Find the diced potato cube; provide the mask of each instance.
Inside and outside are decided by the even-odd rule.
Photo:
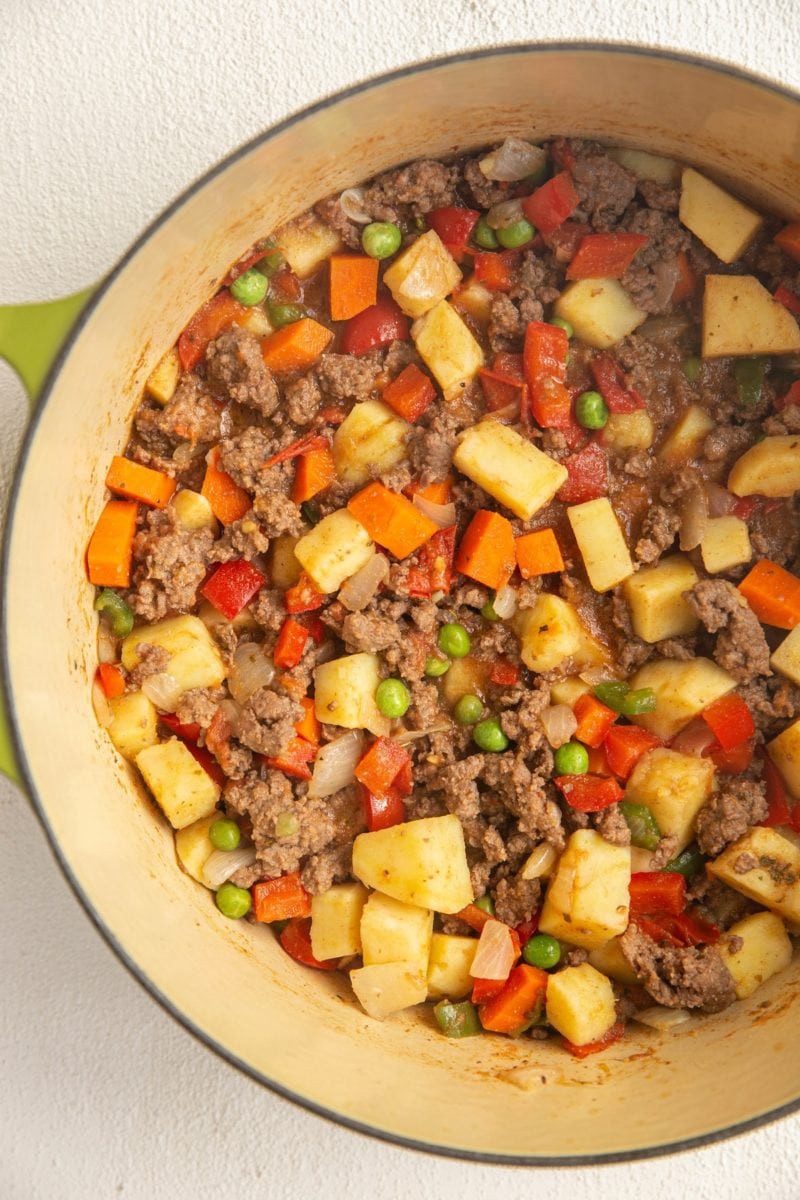
[[[357,999],[367,1014],[374,1019],[382,1020],[393,1013],[423,1002],[427,995],[426,973],[415,964],[398,962],[375,964],[350,971],[350,982]]]
[[[454,259],[434,230],[428,230],[397,256],[384,274],[383,280],[401,309],[408,315],[415,318],[422,316],[450,294],[463,277]]]
[[[281,535],[271,541],[269,551],[269,564],[270,578],[273,586],[285,590],[295,585],[298,581],[302,572],[302,566],[295,554],[295,548],[299,539],[291,535]]]
[[[710,574],[726,571],[750,561],[752,557],[752,550],[747,523],[733,515],[713,518],[709,518],[700,548],[701,555],[705,569]]]
[[[705,409],[698,405],[691,403],[684,411],[675,423],[659,449],[657,457],[663,462],[671,464],[690,459],[699,455],[706,437],[715,427],[715,423]]]
[[[340,249],[342,244],[338,234],[329,226],[309,212],[285,225],[275,233],[275,241],[282,251],[291,270],[301,279],[309,276],[334,253]]]
[[[310,932],[312,952],[319,962],[361,953],[361,938],[360,927],[362,912],[368,896],[367,890],[359,882],[335,884],[322,894],[311,896],[311,928]]]
[[[181,372],[181,365],[177,351],[174,347],[167,351],[151,373],[146,382],[145,387],[147,394],[161,404],[166,405],[172,398],[176,390]]]
[[[244,608],[230,621],[209,602],[204,600],[198,610],[198,617],[212,634],[224,627],[229,626],[235,630],[239,631],[256,629],[258,626],[249,607]]]
[[[692,168],[686,166],[683,170],[679,214],[679,219],[717,258],[726,263],[732,263],[741,256],[763,223],[763,218],[755,211]]]
[[[181,866],[191,877],[205,886],[207,886],[202,874],[203,866],[215,848],[210,839],[209,832],[211,827],[222,815],[216,808],[212,813],[183,828],[176,830],[175,837],[176,855]]]
[[[126,759],[133,760],[140,751],[158,742],[157,723],[157,715],[155,707],[146,695],[140,691],[134,691],[110,700],[109,704],[114,718],[106,730],[116,748]]]
[[[187,489],[181,489],[174,494],[170,502],[170,506],[174,512],[178,522],[183,529],[194,530],[205,528],[216,530],[218,525],[210,504],[206,497],[197,492]]]
[[[790,725],[780,734],[767,744],[767,752],[779,771],[789,791],[794,798],[800,799],[800,719]]]
[[[455,399],[474,377],[484,361],[483,351],[461,316],[446,300],[441,300],[436,306],[414,322],[411,333],[418,353],[430,370],[440,387],[445,401]]]
[[[608,155],[640,179],[656,182],[669,186],[674,186],[679,181],[681,168],[675,160],[640,150],[624,148],[612,148],[608,150]]]
[[[386,471],[406,457],[406,443],[411,426],[381,401],[368,400],[355,405],[336,431],[333,441],[334,461],[338,477],[346,482],[361,484]]]
[[[639,759],[628,781],[625,794],[626,802],[643,805],[650,809],[663,836],[674,835],[677,839],[675,854],[689,844],[694,833],[698,813],[712,793],[714,781],[714,764],[708,759],[659,747],[647,753]]]
[[[470,970],[477,949],[478,939],[473,937],[466,937],[435,932],[432,936],[427,976],[429,999],[437,999],[445,997],[452,1000],[458,1000],[470,994],[473,986],[473,981]]]
[[[800,487],[800,435],[777,435],[766,437],[746,451],[735,463],[728,477],[728,489],[738,496],[761,495],[776,498],[792,496]]]
[[[363,652],[338,658],[319,665],[314,671],[315,691],[315,714],[321,722],[354,729],[365,728],[377,736],[389,735],[390,721],[379,712],[375,700],[375,692],[381,680],[380,661],[376,654]]]
[[[221,790],[190,753],[185,744],[175,737],[166,742],[153,745],[139,752],[135,761],[147,785],[169,821],[175,829],[181,829],[215,812]]]
[[[800,930],[800,849],[773,828],[755,826],[707,865],[707,872],[742,894],[773,911],[786,920],[792,933]]]
[[[653,688],[656,695],[655,711],[637,716],[631,719],[664,741],[668,741],[705,708],[736,687],[736,680],[712,661],[702,656],[686,661],[667,659],[657,659],[645,664],[630,680],[632,689]]]
[[[381,963],[401,961],[414,964],[423,972],[427,971],[433,923],[433,913],[427,909],[404,903],[379,892],[372,892],[362,911],[361,926],[362,959],[365,966]]]
[[[589,950],[598,948],[627,928],[629,912],[630,847],[609,844],[596,830],[575,831],[570,837],[549,884],[539,923],[540,931]]]
[[[450,666],[440,681],[440,693],[445,704],[452,708],[464,694],[485,695],[491,664],[467,654],[464,658],[452,660]]]
[[[629,608],[634,632],[640,638],[650,643],[691,634],[697,629],[699,622],[684,598],[684,593],[690,590],[698,580],[698,575],[688,558],[676,553],[663,559],[655,567],[642,567],[623,583],[623,593]]]
[[[719,947],[723,960],[735,983],[737,998],[741,1000],[751,995],[767,980],[788,966],[792,958],[792,944],[781,918],[770,912],[758,912],[747,916],[733,925],[722,938]],[[735,938],[740,939],[743,944],[737,949],[732,949],[731,940]]]
[[[601,593],[609,590],[633,574],[634,566],[618,519],[608,498],[603,497],[567,508],[567,515],[580,551],[589,580],[594,590]]]
[[[784,639],[770,657],[770,664],[773,670],[783,675],[796,684],[800,685],[800,626],[796,626]]]
[[[705,279],[703,305],[702,350],[703,357],[770,355],[778,355],[797,352],[800,348],[800,327],[788,309],[775,300],[759,280],[752,276],[707,275]]]
[[[246,314],[238,319],[237,324],[258,338],[264,338],[275,331],[263,307],[256,305],[249,308]]]
[[[344,507],[328,515],[296,542],[294,549],[295,556],[320,591],[326,593],[336,592],[344,581],[353,575],[368,562],[374,553],[374,545],[366,530]]]
[[[491,316],[492,294],[488,289],[473,276],[461,287],[456,290],[451,297],[451,301],[455,307],[464,311],[481,325],[487,324]]]
[[[611,413],[599,436],[602,444],[618,452],[648,449],[653,444],[655,430],[652,418],[645,410],[639,410],[629,413]]]
[[[484,420],[462,433],[453,457],[453,463],[458,469],[521,519],[527,520],[552,500],[558,490],[567,479],[567,470],[511,428],[493,420]]]
[[[646,313],[635,306],[628,294],[616,279],[591,278],[570,283],[561,294],[555,305],[555,315],[570,322],[578,339],[601,350],[611,347],[634,331],[646,318]]]
[[[614,938],[601,946],[589,952],[588,961],[594,968],[610,978],[629,986],[635,986],[638,982],[638,978],[623,954],[619,942],[619,938]]]
[[[550,699],[552,705],[565,704],[572,708],[580,697],[591,690],[590,685],[578,676],[572,676],[552,682],[550,689]]]
[[[461,823],[454,814],[414,820],[385,829],[358,835],[353,844],[353,874],[367,886],[403,902],[445,914],[455,913],[473,901],[473,895]]]
[[[570,670],[579,670],[602,664],[606,657],[601,647],[587,631],[572,604],[551,593],[540,593],[531,608],[521,611],[515,626],[521,641],[521,657],[530,670],[540,673],[567,665]]]
[[[138,646],[142,643],[162,647],[170,656],[166,670],[178,683],[182,691],[203,687],[218,687],[224,679],[226,672],[222,658],[205,624],[197,617],[190,614],[167,618],[152,625],[135,628],[124,640],[121,647],[121,659],[126,670],[131,671],[139,662]]]
[[[568,967],[550,976],[548,983],[546,1005],[547,1022],[577,1047],[601,1039],[616,1022],[616,1014],[614,993],[609,978],[586,962],[576,967]]]

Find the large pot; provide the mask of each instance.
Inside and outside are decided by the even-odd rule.
[[[356,1128],[421,1148],[507,1162],[574,1163],[640,1155],[710,1141],[793,1110],[800,1104],[800,1042],[797,1033],[800,963],[721,1015],[694,1021],[664,1036],[636,1027],[603,1057],[576,1062],[554,1044],[488,1037],[449,1043],[433,1030],[426,1011],[414,1010],[379,1025],[358,1010],[341,979],[297,967],[264,929],[223,919],[204,890],[176,868],[171,832],[94,719],[89,692],[96,656],[96,623],[83,565],[86,540],[101,508],[105,465],[121,445],[150,369],[245,247],[313,201],[396,163],[424,155],[445,155],[513,133],[538,138],[559,132],[645,147],[701,165],[746,197],[787,217],[800,218],[798,159],[800,96],[729,67],[683,56],[620,46],[544,45],[481,51],[399,71],[351,89],[288,119],[233,154],[185,193],[148,229],[87,305],[60,354],[33,419],[15,483],[4,564],[4,654],[11,734],[19,774],[72,885],[107,940],[150,992],[202,1040],[278,1092]],[[70,307],[0,313],[0,340],[16,329],[9,352],[35,387],[48,343],[57,340],[79,301]]]

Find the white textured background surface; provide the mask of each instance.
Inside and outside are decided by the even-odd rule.
[[[562,0],[556,5],[489,0],[415,0],[394,6],[355,0],[131,0],[1,0],[0,77],[3,82],[0,176],[0,302],[42,300],[77,289],[103,275],[142,227],[186,184],[229,150],[293,109],[363,77],[407,61],[493,42],[573,37],[627,39],[714,54],[800,87],[796,50],[797,0],[660,1]],[[266,1196],[432,1200],[479,1196],[520,1200],[540,1190],[552,1200],[660,1199],[733,1200],[756,1194],[791,1200],[799,1194],[795,1153],[800,1137],[800,1118],[789,1119],[735,1141],[669,1159],[597,1170],[525,1171],[468,1165],[407,1152],[340,1130],[277,1099],[203,1049],[149,1000],[95,933],[57,871],[21,794],[0,780],[0,1196],[5,1200],[162,1200]],[[26,412],[21,388],[0,363],[0,488],[5,483]]]

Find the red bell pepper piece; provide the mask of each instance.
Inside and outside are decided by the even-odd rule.
[[[97,672],[102,690],[108,699],[118,698],[124,694],[126,685],[125,677],[118,666],[108,663],[100,663]]]
[[[378,302],[350,319],[345,325],[341,339],[342,352],[360,356],[375,348],[387,345],[396,340],[408,341],[410,330],[409,320],[390,296],[379,296]]]
[[[635,924],[639,930],[657,944],[664,943],[677,948],[687,945],[679,931],[671,927],[676,918],[672,918],[665,916],[657,918],[650,918],[637,914]]]
[[[542,322],[529,322],[526,328],[523,357],[524,369],[529,391],[531,412],[535,421],[543,428],[563,429],[568,427],[572,414],[572,401],[565,384],[567,356],[569,349],[567,334],[562,328]]]
[[[288,302],[295,302],[302,299],[302,285],[297,275],[286,265],[273,275],[271,282],[271,292],[277,300]]]
[[[592,748],[600,748],[611,728],[618,718],[618,714],[602,703],[590,693],[586,693],[578,698],[573,707],[573,712],[577,720],[578,724],[573,736],[577,740]]]
[[[258,922],[270,923],[274,921],[309,916],[311,912],[311,897],[302,884],[298,872],[293,872],[274,879],[256,882],[252,888],[253,910],[254,919]]]
[[[519,682],[520,674],[520,669],[517,665],[505,659],[499,659],[492,665],[489,675],[489,679],[493,684],[504,687],[513,687]]]
[[[544,240],[552,252],[557,262],[564,264],[569,263],[574,256],[580,243],[586,235],[586,225],[580,222],[566,221],[550,234],[545,236]]]
[[[192,370],[202,359],[209,343],[217,337],[229,325],[246,317],[249,310],[234,299],[229,291],[223,289],[197,311],[178,339],[177,348],[182,370],[187,371]]]
[[[287,611],[292,614],[313,611],[322,607],[326,599],[325,595],[319,592],[307,574],[303,571],[298,582],[284,592],[284,605]]]
[[[563,171],[555,175],[522,201],[522,207],[526,217],[545,238],[551,235],[572,213],[579,204],[580,199],[567,172]]]
[[[545,971],[527,964],[520,964],[513,968],[501,992],[480,1007],[479,1016],[483,1028],[490,1031],[511,1034],[523,1027],[530,1018],[543,1010],[549,977]]]
[[[537,911],[532,917],[515,927],[515,931],[520,941],[521,946],[524,947],[525,943],[538,931],[540,915]]]
[[[436,398],[436,391],[430,378],[414,363],[410,363],[401,373],[384,388],[382,398],[385,403],[407,421],[414,423]]]
[[[493,369],[480,369],[479,378],[487,410],[492,411],[497,411],[513,405],[518,405],[521,417],[527,412],[527,386],[523,381],[503,375]]]
[[[399,792],[392,784],[385,795],[375,795],[362,785],[362,798],[367,826],[369,832],[391,827],[404,822],[406,818],[405,804]]]
[[[195,742],[199,739],[201,731],[199,723],[194,722],[185,724],[180,722],[174,713],[159,713],[158,718],[159,722],[165,726],[183,740]]]
[[[406,582],[406,587],[409,595],[431,596],[438,592],[449,593],[452,583],[454,566],[456,527],[452,526],[437,532],[420,549],[417,554],[417,564],[409,567]]]
[[[519,260],[519,252],[513,250],[500,252],[475,252],[474,257],[475,279],[490,291],[495,292],[508,292],[514,281],[514,268]]]
[[[631,915],[679,916],[685,907],[686,899],[686,881],[683,875],[674,871],[652,871],[632,873],[629,887]]]
[[[608,490],[607,461],[605,451],[596,443],[592,442],[566,459],[563,464],[568,473],[568,478],[557,493],[557,497],[562,503],[577,504],[606,495]]]
[[[202,595],[224,616],[229,620],[233,620],[249,602],[265,582],[265,577],[248,561],[241,559],[220,564],[200,590]]]
[[[586,235],[582,240],[566,272],[566,279],[571,280],[581,280],[589,278],[621,278],[630,266],[637,252],[649,242],[649,236],[632,233],[596,233]]]
[[[760,824],[770,827],[790,825],[792,821],[792,807],[790,803],[787,789],[780,772],[766,752],[763,759],[763,771],[766,787],[766,799],[768,806],[768,815]]]
[[[732,750],[752,738],[755,733],[755,724],[751,713],[745,701],[737,693],[733,692],[718,699],[701,712],[701,716],[712,731],[723,750],[727,751]]]
[[[565,1038],[563,1042],[564,1048],[576,1058],[582,1059],[604,1050],[609,1046],[622,1039],[625,1031],[625,1022],[615,1022],[603,1037],[593,1042],[584,1044],[579,1046],[572,1043]]]
[[[758,509],[759,505],[759,497],[743,497],[734,499],[729,508],[730,515],[735,516],[744,521],[748,521]]]
[[[797,262],[800,263],[800,222],[793,222],[788,224],[775,236],[774,241],[783,251]]]
[[[269,468],[282,462],[290,460],[300,455],[316,450],[329,448],[330,443],[326,437],[316,434],[306,434],[278,452],[262,464],[263,468]]]
[[[496,354],[492,363],[492,370],[501,376],[520,382],[524,382],[524,368],[523,355],[511,352],[503,351]]]
[[[289,921],[280,934],[278,939],[285,952],[296,961],[306,966],[324,970],[335,970],[338,966],[339,959],[319,961],[315,958],[311,948],[310,931],[311,923],[310,919],[295,918]]]
[[[186,748],[211,779],[221,788],[226,784],[226,777],[222,768],[212,754],[206,749],[189,740],[184,742]]]
[[[791,385],[783,397],[776,398],[774,402],[774,407],[776,411],[780,412],[790,405],[796,406],[800,406],[800,379]]]
[[[556,777],[553,781],[566,800],[576,811],[587,812],[599,811],[621,800],[624,794],[615,778],[588,774],[581,775],[568,775]]]
[[[384,797],[390,794],[391,787],[400,772],[406,769],[410,763],[410,758],[406,749],[396,741],[386,737],[378,737],[360,761],[355,770],[355,776],[371,795],[378,797]]]
[[[610,355],[602,354],[591,360],[590,368],[596,384],[611,413],[628,413],[646,408],[645,401],[636,390],[626,385],[624,374],[621,368]]]
[[[487,922],[492,919],[491,914],[480,908],[475,904],[469,904],[454,914],[455,917],[465,923],[476,932],[480,933]]]
[[[311,780],[312,774],[308,764],[315,759],[317,752],[317,747],[300,736],[293,736],[280,754],[273,757],[264,756],[263,761],[270,769],[278,770],[291,777],[303,780]]]
[[[774,299],[785,307],[789,311],[795,315],[800,314],[800,297],[781,284],[774,293]]]
[[[687,911],[673,918],[668,918],[671,930],[682,939],[685,945],[715,944],[721,936],[721,930],[715,925]]]
[[[603,745],[609,766],[613,774],[624,780],[628,778],[637,762],[645,753],[661,744],[660,739],[648,731],[633,725],[620,725],[614,724],[607,732]]]
[[[754,745],[753,741],[744,742],[730,750],[724,750],[716,741],[704,751],[703,756],[711,758],[717,770],[724,774],[742,774],[750,767],[754,752]]]
[[[480,1006],[495,997],[505,988],[508,980],[493,980],[481,978],[474,978],[471,999],[472,1003]]]
[[[274,664],[278,669],[287,670],[296,667],[300,661],[309,635],[307,628],[289,615],[284,621],[278,636],[273,653]]]
[[[471,236],[472,232],[480,217],[480,212],[472,209],[453,207],[445,207],[428,212],[425,219],[429,229],[433,229],[453,256],[458,259],[463,255]]]

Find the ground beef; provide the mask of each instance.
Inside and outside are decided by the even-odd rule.
[[[665,550],[671,547],[680,524],[680,520],[675,510],[656,504],[649,508],[644,519],[640,537],[635,545],[634,554],[637,561],[645,565],[655,565]]]
[[[724,465],[726,470],[730,468],[735,460],[754,442],[755,434],[747,426],[717,426],[706,438],[703,444],[703,457],[710,463],[720,463]]]
[[[729,582],[723,580],[701,579],[686,596],[687,601],[707,632],[718,634],[714,652],[715,661],[741,683],[748,683],[758,676],[771,674],[769,662],[770,651],[761,625],[738,590]]]
[[[273,491],[267,487],[254,499],[253,510],[264,535],[270,540],[287,534],[298,538],[306,529],[299,506],[284,491],[284,478],[277,477],[273,481],[276,485]],[[270,477],[276,469],[267,473]]]
[[[470,159],[465,162],[462,168],[463,178],[471,200],[477,208],[488,209],[508,198],[508,185],[488,179],[480,167],[480,159]]]
[[[430,416],[426,415],[426,420],[415,425],[409,436],[407,446],[409,460],[412,468],[419,477],[422,486],[445,478],[450,470],[458,433],[468,422],[464,422],[458,414],[449,409],[441,409]]]
[[[660,870],[677,855],[678,839],[676,835],[666,835],[661,838],[656,848],[651,857],[650,870]]]
[[[636,179],[632,173],[618,164],[598,144],[573,140],[570,147],[575,156],[575,163],[572,173],[572,179],[580,200],[580,210],[587,215],[592,226],[599,230],[609,230],[635,197]]]
[[[699,1009],[707,1013],[717,1012],[729,1006],[736,998],[734,982],[715,946],[679,948],[657,944],[632,924],[620,938],[620,947],[625,958],[647,991],[657,1003],[669,1008]]]
[[[398,636],[398,630],[396,622],[371,612],[359,611],[350,613],[343,619],[341,635],[348,653],[370,652],[375,653],[386,649],[394,643]]]
[[[569,947],[562,956],[560,962],[560,966],[565,967],[572,967],[579,966],[588,961],[588,951],[581,947]]]
[[[263,465],[279,448],[273,435],[266,429],[260,426],[252,425],[236,436],[224,439],[219,446],[219,467],[231,476],[238,485],[250,492],[256,492],[263,487]]]
[[[714,857],[744,834],[750,826],[758,824],[766,817],[768,809],[764,782],[734,777],[723,777],[719,790],[715,791],[700,811],[697,819],[696,840],[702,853]]]
[[[378,388],[377,381],[382,369],[382,361],[373,353],[359,358],[344,354],[327,353],[316,363],[316,375],[319,386],[326,396],[337,401],[362,402],[376,396]]]
[[[375,220],[396,222],[406,210],[415,217],[422,216],[434,209],[450,206],[454,203],[458,172],[454,166],[432,160],[421,160],[382,174],[364,191],[362,202],[363,211]]]
[[[496,352],[508,349],[512,342],[520,336],[523,328],[523,323],[517,308],[509,296],[502,292],[497,292],[492,295],[490,309],[490,315],[487,332],[492,350]]]
[[[236,735],[241,743],[256,752],[271,757],[279,755],[286,747],[294,734],[294,726],[303,716],[302,706],[288,696],[274,691],[268,687],[262,687],[252,694],[242,709],[237,724]]]
[[[630,830],[624,816],[620,810],[618,804],[613,804],[593,815],[593,823],[595,828],[605,840],[612,844],[622,846],[628,846],[631,842]]]
[[[625,223],[627,231],[646,236],[649,240],[637,253],[621,282],[637,307],[651,314],[663,313],[671,308],[671,297],[679,277],[678,254],[688,248],[689,235],[676,218],[662,209],[645,208],[636,210]]]
[[[224,562],[243,558],[249,560],[266,552],[269,546],[269,541],[258,522],[249,514],[243,518],[227,525],[221,537],[214,543],[209,557],[211,562]]]
[[[724,931],[756,909],[755,904],[740,893],[722,882],[703,873],[692,880],[687,889],[687,900],[699,904],[700,915]]]
[[[300,428],[310,425],[316,415],[321,403],[321,393],[316,377],[312,371],[285,385],[285,399],[286,415],[290,423]]]
[[[187,530],[178,523],[173,510],[168,508],[147,512],[144,526],[134,537],[133,554],[132,587],[126,598],[136,614],[147,622],[155,622],[170,613],[188,613],[195,607],[198,597],[198,589],[205,579],[214,534],[209,528]]]
[[[776,675],[768,679],[759,679],[740,687],[739,691],[751,712],[760,735],[766,740],[781,729],[773,728],[777,723],[782,728],[800,715],[800,690],[791,682]]]
[[[775,507],[759,506],[748,522],[752,547],[756,557],[764,557],[779,564],[790,568],[795,565],[800,549],[800,519],[793,502],[787,502]]]
[[[272,588],[262,588],[248,606],[253,619],[263,628],[272,632],[278,632],[286,617],[286,611],[282,591]]]
[[[155,645],[144,640],[136,645],[136,651],[139,661],[129,674],[127,682],[128,690],[139,690],[144,680],[154,675],[166,671],[170,661],[170,656],[163,646]],[[146,636],[145,630],[142,637]]]
[[[502,714],[501,726],[505,734],[516,744],[518,751],[527,757],[540,749],[545,741],[544,732],[541,720],[541,712],[550,705],[550,687],[547,681],[539,678],[530,689],[525,689],[518,707],[510,709]]]
[[[208,345],[206,352],[206,375],[210,387],[217,395],[253,409],[263,416],[271,416],[278,406],[280,399],[277,385],[263,359],[260,343],[254,335],[237,325],[233,326]]]
[[[315,205],[315,212],[326,224],[338,234],[347,247],[361,251],[361,236],[363,227],[350,220],[346,215],[337,196],[327,198]]]
[[[227,693],[222,688],[193,688],[183,693],[176,710],[176,717],[181,724],[198,724],[205,730],[210,726],[219,706],[226,697]]]
[[[552,754],[547,747],[537,762],[529,765],[521,754],[510,751],[503,754],[485,755],[481,778],[483,783],[515,818],[517,829],[535,841],[546,840],[559,850],[565,845],[560,807],[549,795],[547,785],[552,775]]]
[[[525,250],[516,272],[508,295],[518,303],[521,319],[525,323],[542,319],[545,307],[555,302],[561,291],[558,274],[546,259],[530,250]]]
[[[182,377],[172,398],[165,407],[142,406],[138,409],[134,423],[136,432],[144,444],[151,447],[166,449],[181,442],[208,444],[218,441],[220,434],[220,410],[205,391],[196,375],[189,374]]]
[[[495,910],[498,919],[513,927],[517,926],[530,919],[538,910],[541,893],[541,884],[538,879],[526,880],[518,876],[499,880],[496,887],[494,896]]]

